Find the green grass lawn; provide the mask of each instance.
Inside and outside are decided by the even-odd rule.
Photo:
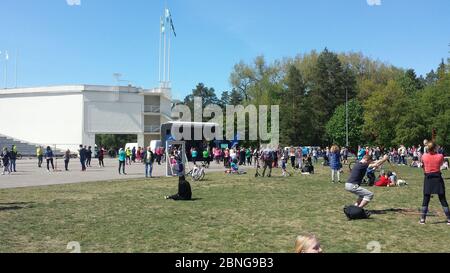
[[[366,245],[372,241],[380,241],[383,252],[450,252],[450,227],[442,223],[445,219],[437,198],[433,198],[430,209],[436,216],[430,217],[427,226],[420,226],[418,210],[421,205],[423,176],[421,170],[399,167],[400,177],[410,184],[406,188],[375,188],[375,201],[368,208],[377,212],[369,220],[347,221],[342,211],[344,205],[353,203],[355,199],[353,195],[344,191],[344,184],[330,184],[329,169],[319,167],[315,176],[276,177],[255,179],[252,174],[241,176],[226,176],[222,173],[208,174],[206,182],[192,183],[194,201],[184,202],[165,201],[162,196],[175,193],[177,189],[177,179],[113,181],[33,188],[0,190],[0,252],[70,252],[65,248],[70,241],[80,241],[82,252],[268,252],[292,252],[295,238],[298,234],[313,233],[319,237],[325,252],[369,252]],[[280,171],[275,171],[275,175],[280,175]]]

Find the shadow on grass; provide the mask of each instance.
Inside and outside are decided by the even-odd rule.
[[[439,222],[429,223],[432,225],[439,225],[446,224],[449,222],[445,221],[441,221]]]
[[[17,202],[13,203],[0,203],[0,212],[3,211],[9,211],[16,210],[27,209],[32,208],[34,203],[24,202]]]
[[[377,210],[369,210],[368,212],[372,215],[381,215],[391,213],[404,213],[409,211],[404,209],[399,209],[389,208],[391,209]]]

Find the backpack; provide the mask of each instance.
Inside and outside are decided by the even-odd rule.
[[[351,220],[367,219],[370,217],[370,213],[363,209],[359,207],[355,206],[351,205],[353,206],[347,206],[344,208],[344,212],[348,219]]]

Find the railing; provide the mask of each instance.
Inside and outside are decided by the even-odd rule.
[[[144,132],[147,133],[159,133],[161,132],[161,128],[160,126],[152,125],[147,125],[149,126],[144,126]]]
[[[159,106],[149,105],[145,105],[144,108],[144,112],[147,113],[160,113],[161,111],[161,107]]]

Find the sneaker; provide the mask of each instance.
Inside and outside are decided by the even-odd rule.
[[[448,220],[447,223],[448,226],[450,226],[450,220]]]
[[[424,225],[426,224],[426,220],[425,219],[421,219],[419,223],[419,224]]]

